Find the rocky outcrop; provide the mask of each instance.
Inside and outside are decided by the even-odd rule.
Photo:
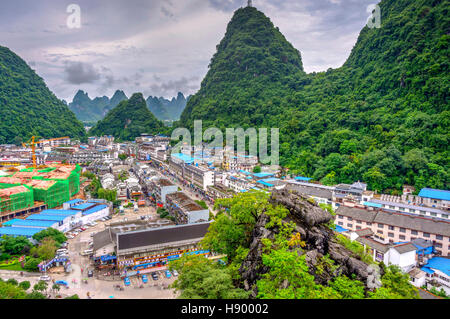
[[[348,276],[355,275],[356,279],[366,283],[370,279],[367,264],[362,261],[353,253],[337,242],[334,233],[327,225],[333,218],[331,214],[325,211],[302,195],[293,191],[285,190],[279,190],[272,193],[270,201],[273,205],[282,205],[289,210],[289,215],[282,221],[286,223],[292,221],[296,223],[295,232],[300,233],[302,241],[306,243],[302,250],[306,257],[310,272],[314,276],[317,283],[324,285],[334,277],[342,274]],[[267,229],[266,225],[270,219],[266,214],[261,214],[254,228],[248,254],[241,266],[240,271],[243,281],[244,289],[252,291],[251,297],[256,297],[257,293],[256,281],[269,270],[262,262],[263,247],[262,239],[267,238],[272,240],[279,231],[278,227]],[[321,262],[327,253],[336,266],[331,267],[326,263]],[[319,263],[323,271],[315,272]]]

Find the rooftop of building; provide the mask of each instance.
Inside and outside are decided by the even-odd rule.
[[[117,234],[117,248],[118,252],[131,249],[136,249],[174,242],[180,242],[190,240],[199,240],[204,237],[211,223],[207,222],[205,223],[201,223],[184,225],[170,226],[158,228],[135,231]]]
[[[30,237],[39,232],[46,229],[45,227],[41,228],[36,228],[16,227],[1,227],[0,230],[0,236],[6,235],[13,236],[25,236]]]
[[[379,210],[377,211],[371,211],[361,208],[342,206],[342,205],[336,210],[336,214],[353,218],[357,220],[373,223],[385,224],[407,229],[411,229],[427,233],[437,234],[450,237],[450,222],[439,220],[430,219],[415,215],[408,215],[395,212],[388,212]]]
[[[20,226],[27,228],[25,227],[37,227],[46,228],[51,227],[57,223],[58,222],[52,221],[32,220],[13,219],[7,222],[3,223],[3,226],[11,226],[15,227]]]
[[[436,199],[450,201],[450,191],[446,190],[433,189],[429,188],[424,188],[419,192],[418,196],[421,197]]]
[[[430,259],[429,259],[427,264],[423,267],[421,269],[425,271],[424,268],[430,270],[438,270],[444,273],[448,276],[450,276],[450,260],[449,258],[441,257],[434,257]]]
[[[191,211],[199,211],[206,210],[198,204],[184,193],[182,192],[177,192],[169,194],[165,198],[168,199],[175,203],[175,205],[183,210],[190,212]]]

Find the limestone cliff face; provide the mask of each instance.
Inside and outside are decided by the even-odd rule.
[[[355,274],[357,279],[370,286],[371,277],[370,270],[367,264],[357,258],[359,257],[338,243],[333,232],[327,225],[333,218],[329,213],[307,200],[307,198],[296,192],[285,190],[279,190],[272,193],[270,202],[275,205],[284,205],[290,212],[283,222],[287,223],[291,221],[295,222],[296,226],[295,231],[301,233],[301,239],[307,244],[303,249],[311,274],[314,275],[317,283],[324,285],[332,278],[341,274],[348,276]],[[269,270],[262,262],[262,257],[263,245],[261,240],[264,238],[273,239],[280,229],[276,227],[269,229],[265,226],[269,221],[269,216],[262,214],[259,218],[253,231],[249,254],[243,262],[240,271],[244,284],[245,290],[252,290],[252,298],[256,297],[257,293],[256,281],[265,273]],[[333,271],[327,267],[320,274],[316,273],[316,266],[322,257],[327,254],[333,260],[338,267]]]

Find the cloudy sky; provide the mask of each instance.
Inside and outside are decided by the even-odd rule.
[[[60,98],[71,102],[78,88],[88,92],[91,98],[105,95],[110,97],[116,89],[123,89],[128,96],[137,91],[146,95],[172,97],[180,91],[187,95],[194,93],[198,90],[216,46],[224,36],[227,25],[236,9],[247,4],[247,0],[13,0],[0,0],[0,45],[8,47],[24,59],[44,79],[51,90]],[[375,4],[378,0],[253,0],[254,6],[265,13],[295,47],[301,51],[306,72],[322,71],[341,66],[349,55],[361,29],[366,23],[369,16],[367,10],[368,4]],[[81,10],[81,28],[68,28],[68,21],[73,23],[73,11],[67,11],[70,4],[77,4]]]

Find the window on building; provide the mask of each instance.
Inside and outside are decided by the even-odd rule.
[[[360,226],[356,226],[356,230],[360,230],[362,228]]]
[[[438,248],[442,248],[442,244],[438,243],[434,243],[434,246]]]
[[[399,239],[401,240],[405,240],[405,236],[403,235],[399,235]]]
[[[371,226],[373,224],[368,222],[367,223],[366,222],[367,226]]]
[[[442,255],[442,251],[438,249],[434,250],[436,251],[436,255]]]
[[[414,230],[411,230],[411,234],[414,235],[418,235],[418,232]]]
[[[423,233],[423,237],[429,238],[430,236],[430,234],[428,233]]]
[[[377,231],[378,234],[383,234],[383,231],[379,231],[381,230]]]
[[[388,228],[390,230],[394,230],[394,226],[389,225]]]
[[[343,226],[344,225],[343,222],[338,222],[338,225]]]
[[[414,239],[418,239],[415,237],[411,237],[411,241],[416,240]]]
[[[406,233],[406,229],[404,228],[400,228],[400,232],[405,233]]]
[[[438,215],[435,213],[430,213],[430,215],[436,217]]]
[[[351,221],[353,220],[352,217],[347,217],[348,220]]]
[[[353,226],[353,225],[348,223],[347,226],[348,227],[352,228]]]
[[[443,240],[443,236],[441,235],[436,235],[436,240]]]
[[[382,224],[378,224],[378,228],[384,228],[384,225]]]
[[[405,211],[405,208],[404,207],[400,207],[400,211]]]
[[[388,233],[388,237],[394,238],[392,237],[394,237],[394,233]]]

